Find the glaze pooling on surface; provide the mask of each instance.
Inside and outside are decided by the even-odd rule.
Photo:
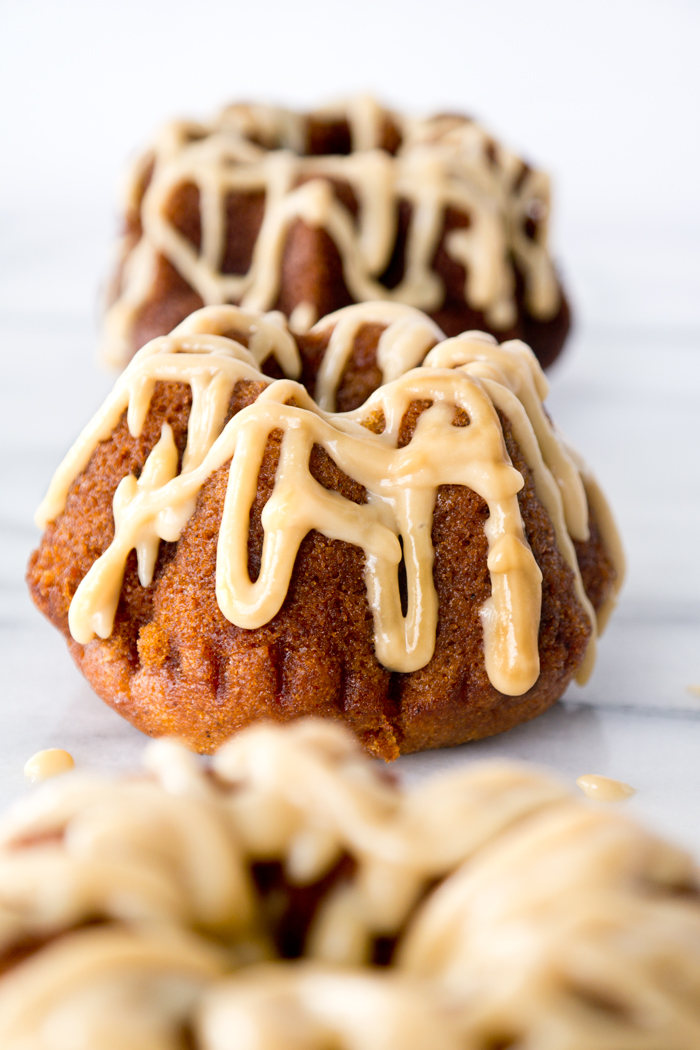
[[[577,778],[577,785],[588,799],[605,803],[611,803],[624,801],[636,793],[635,789],[626,783],[613,778],[594,774],[585,774]]]
[[[538,320],[552,319],[560,305],[559,286],[548,251],[549,180],[496,142],[481,126],[464,117],[440,117],[418,120],[383,111],[373,100],[364,98],[316,112],[312,117],[348,120],[352,150],[350,155],[303,156],[308,118],[274,107],[239,105],[227,108],[209,124],[172,123],[162,131],[151,151],[136,166],[127,191],[127,209],[140,212],[140,236],[135,248],[131,237],[125,243],[120,291],[105,320],[105,354],[113,363],[124,364],[130,356],[129,331],[154,286],[159,256],[165,258],[207,305],[235,302],[247,309],[270,310],[277,300],[286,234],[296,219],[327,232],[340,253],[345,284],[354,300],[382,300],[406,304],[429,312],[441,307],[445,290],[432,265],[442,234],[446,209],[454,209],[468,218],[468,224],[447,234],[444,250],[466,269],[465,301],[485,315],[487,324],[502,332],[514,324],[517,314],[512,256],[524,276],[526,308]],[[264,197],[264,216],[247,274],[222,273],[225,250],[227,195],[234,191]],[[167,208],[174,192],[184,185],[197,187],[202,238],[199,250],[175,227]],[[379,280],[390,262],[395,242],[400,200],[412,208],[403,279],[391,289]],[[336,196],[332,180],[348,183],[359,206],[356,217]],[[395,157],[381,148],[387,118],[397,129],[402,142]],[[293,327],[303,328],[316,320],[302,302]],[[151,179],[141,200],[147,172]]]
[[[352,413],[334,414],[318,407],[302,386],[292,380],[269,381],[256,368],[272,352],[283,367],[293,370],[298,364],[276,319],[258,319],[233,307],[209,308],[193,315],[169,336],[155,339],[140,351],[59,468],[36,518],[44,526],[62,511],[70,485],[87,464],[96,444],[110,435],[125,410],[131,434],[140,434],[157,381],[189,383],[193,397],[181,470],[171,430],[166,424],[137,481],[132,474],[122,480],[113,498],[115,533],[110,545],[82,580],[69,607],[71,635],[81,644],[110,635],[129,551],[137,551],[140,582],[150,584],[161,540],[176,541],[192,515],[201,486],[220,467],[231,460],[217,553],[216,594],[222,613],[237,626],[252,630],[270,621],[283,605],[300,542],[311,529],[363,548],[368,601],[373,614],[376,658],[387,668],[407,673],[426,665],[434,653],[438,599],[432,577],[432,513],[439,485],[464,485],[480,495],[490,508],[485,528],[492,593],[482,608],[485,663],[490,682],[505,695],[521,695],[537,681],[541,575],[525,537],[517,497],[524,480],[509,462],[497,409],[508,417],[535,478],[537,492],[553,522],[561,552],[574,574],[579,600],[593,625],[595,618],[583,588],[569,533],[582,540],[588,535],[586,498],[579,474],[541,407],[547,384],[531,351],[518,341],[501,345],[477,332],[439,342],[419,368],[411,368],[442,335],[429,319],[408,306],[373,303],[351,306],[318,323],[320,332],[333,327],[320,373],[325,401],[331,401],[361,324],[385,322],[377,356],[386,382]],[[265,534],[259,577],[252,583],[247,570],[249,516],[264,451],[272,431],[283,432],[273,491],[261,517]],[[340,469],[366,489],[366,502],[360,505],[322,487],[311,475],[308,461],[314,444],[326,450]],[[224,425],[229,399],[237,381],[247,379],[266,384],[258,399]],[[425,403],[409,444],[398,448],[401,423],[412,402]],[[254,351],[217,333],[233,329],[253,336]],[[399,586],[399,565],[404,559],[408,610],[403,614]],[[383,420],[381,434],[361,425],[371,417]]]
[[[305,720],[285,727],[259,726],[243,731],[220,750],[208,768],[172,739],[153,742],[146,750],[147,776],[114,781],[77,774],[47,784],[0,817],[0,1043],[4,1050],[87,1048],[182,1050],[184,1031],[193,1050],[287,1050],[292,1033],[296,1050],[314,1050],[330,1044],[343,1050],[491,1050],[506,1038],[523,1047],[695,1050],[700,1042],[700,908],[693,859],[616,813],[587,806],[547,774],[509,762],[473,764],[405,789],[381,776],[349,732],[327,721]],[[282,961],[273,943],[276,914],[253,881],[255,864],[279,863],[287,888],[304,887],[318,896],[299,962]],[[388,971],[369,966],[377,939],[393,938],[396,947]],[[316,890],[341,857],[353,858],[349,876]],[[13,955],[16,946],[30,946],[26,957]]]
[[[69,771],[75,767],[74,759],[70,753],[62,749],[51,748],[39,751],[35,754],[24,764],[24,775],[32,782],[42,781]]]

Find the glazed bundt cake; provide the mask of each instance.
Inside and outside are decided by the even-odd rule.
[[[207,770],[179,744],[161,740],[148,746],[145,774],[114,782],[73,772],[18,803],[0,822],[0,1045],[6,1050],[318,1050],[331,1046],[340,1050],[579,1050],[696,1050],[700,1042],[700,904],[696,870],[690,857],[639,828],[621,815],[574,800],[563,786],[538,771],[506,763],[475,765],[404,791],[363,756],[349,732],[328,723],[310,719],[288,727],[253,727],[226,744]]]
[[[500,344],[483,332],[443,340],[433,321],[409,307],[373,302],[347,307],[295,339],[279,314],[259,316],[231,307],[207,308],[140,350],[58,470],[36,519],[47,528],[27,571],[30,590],[39,609],[64,633],[77,664],[100,696],[135,725],[151,735],[176,735],[206,753],[255,720],[284,721],[313,713],[347,722],[370,751],[390,760],[402,752],[461,743],[505,730],[546,710],[592,665],[594,636],[613,605],[622,574],[620,547],[610,513],[595,481],[577,467],[541,405],[548,385],[531,351],[519,341]],[[321,407],[292,379],[270,380],[258,368],[272,357],[281,372],[300,374],[300,342],[316,339],[319,361],[314,388]],[[353,404],[383,381],[356,409],[333,412],[334,400]]]
[[[206,305],[232,303],[254,310],[282,310],[296,331],[307,331],[319,318],[354,302],[380,300],[410,305],[427,312],[449,337],[473,328],[491,332],[501,340],[524,338],[546,368],[560,351],[569,327],[569,310],[548,251],[549,179],[507,150],[475,122],[465,117],[446,115],[420,120],[403,117],[364,98],[304,115],[268,106],[232,105],[207,124],[179,122],[168,125],[136,164],[128,185],[124,234],[105,324],[104,352],[109,360],[122,367],[147,340],[170,331],[190,313]]]

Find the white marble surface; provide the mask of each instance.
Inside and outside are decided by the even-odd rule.
[[[700,683],[700,296],[700,225],[697,118],[700,72],[694,50],[700,11],[686,0],[594,0],[584,7],[547,0],[501,0],[491,5],[435,0],[428,21],[424,5],[405,0],[379,5],[360,0],[341,37],[321,0],[239,6],[203,0],[193,22],[180,2],[67,0],[61,6],[41,0],[0,9],[0,87],[12,104],[0,107],[0,137],[10,162],[0,166],[0,349],[3,382],[0,418],[0,530],[0,802],[24,790],[22,764],[37,748],[67,747],[81,766],[121,769],[137,764],[144,738],[98,701],[73,667],[62,640],[31,606],[22,580],[26,558],[38,538],[31,516],[60,457],[112,384],[96,365],[96,290],[106,274],[116,178],[127,151],[164,118],[176,112],[205,113],[229,96],[307,101],[367,88],[414,109],[456,107],[475,112],[554,171],[558,179],[557,241],[580,322],[564,359],[552,372],[551,411],[594,467],[616,510],[629,556],[629,578],[616,616],[600,645],[597,670],[586,688],[572,687],[564,703],[532,723],[480,744],[399,760],[409,778],[484,756],[508,755],[552,766],[571,782],[584,771],[621,777],[639,789],[627,808],[700,852],[700,698],[686,687]],[[302,51],[316,54],[315,62],[299,62]]]

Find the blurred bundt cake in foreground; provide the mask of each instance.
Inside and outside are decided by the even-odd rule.
[[[623,571],[619,542],[606,502],[591,477],[576,465],[541,404],[548,385],[531,351],[518,340],[500,345],[484,332],[443,339],[434,322],[410,307],[374,302],[349,307],[319,322],[309,335],[293,336],[280,314],[256,315],[231,306],[205,309],[140,351],[61,465],[37,517],[46,530],[27,575],[35,605],[66,635],[73,658],[100,696],[138,727],[153,735],[175,734],[200,751],[212,751],[238,729],[260,719],[284,721],[311,713],[347,722],[370,751],[390,760],[400,753],[460,743],[508,729],[553,705],[574,676],[585,676],[592,663],[594,635],[611,610]],[[294,379],[271,380],[259,368],[271,360],[280,374],[300,375],[303,355],[315,364],[307,378],[317,401]]]
[[[341,1050],[695,1050],[700,1043],[700,903],[696,868],[689,856],[641,829],[617,812],[592,808],[541,772],[506,763],[474,765],[404,791],[361,755],[350,734],[328,723],[310,720],[285,728],[250,728],[220,750],[208,770],[174,741],[157,741],[146,752],[147,773],[113,782],[75,772],[48,784],[0,818],[0,1044],[4,1050],[315,1050],[332,1046]]]
[[[488,330],[500,339],[524,338],[546,368],[560,352],[569,327],[569,310],[548,251],[549,179],[509,151],[470,118],[448,115],[415,120],[384,109],[367,97],[303,114],[264,105],[230,105],[209,123],[178,122],[168,125],[135,165],[127,187],[125,228],[117,271],[110,291],[104,343],[106,358],[123,367],[143,343],[172,329],[190,313],[206,305],[232,303],[254,310],[282,310],[297,331],[305,331],[324,315],[357,301],[380,300],[410,305],[427,312],[449,337],[470,329]]]

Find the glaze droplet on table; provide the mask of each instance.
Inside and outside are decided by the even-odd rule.
[[[24,774],[32,783],[45,780],[69,771],[74,768],[75,763],[71,754],[63,749],[45,749],[34,754],[26,763],[24,767]]]
[[[577,784],[587,798],[599,802],[610,803],[623,801],[636,793],[636,789],[621,781],[601,775],[585,774],[576,779]]]

